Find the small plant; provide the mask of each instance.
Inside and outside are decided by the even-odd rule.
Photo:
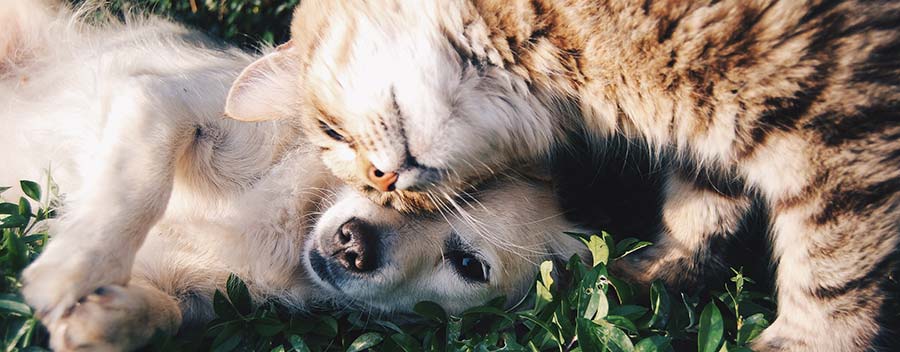
[[[436,302],[421,302],[415,306],[414,324],[399,324],[357,312],[318,312],[295,314],[271,302],[253,302],[246,286],[236,275],[229,276],[224,291],[216,291],[213,300],[216,317],[203,328],[173,336],[157,336],[147,349],[158,351],[364,351],[657,351],[696,350],[704,352],[748,351],[747,345],[767,326],[774,315],[770,308],[774,303],[768,296],[746,289],[755,282],[736,269],[723,291],[715,293],[701,305],[700,298],[682,294],[672,295],[659,281],[650,285],[649,300],[638,299],[632,286],[608,273],[607,264],[651,244],[629,238],[616,242],[607,232],[596,235],[569,234],[582,240],[593,256],[589,265],[575,255],[566,263],[543,262],[540,266],[533,291],[516,307],[506,310],[502,296],[482,306],[470,309],[457,316],[448,315]],[[22,181],[19,185],[24,196],[13,202],[0,202],[0,229],[3,237],[0,246],[0,266],[3,276],[0,298],[0,333],[5,351],[41,351],[47,346],[47,334],[19,294],[21,271],[40,254],[49,239],[42,221],[54,217],[58,196],[52,180],[48,178],[44,187],[30,181]],[[0,197],[11,188],[1,187]]]
[[[767,326],[772,312],[753,302],[766,298],[743,288],[752,281],[737,271],[723,294],[717,295],[699,311],[699,299],[684,295],[672,296],[659,281],[651,285],[648,302],[638,301],[631,285],[608,274],[607,264],[651,244],[628,238],[616,244],[608,233],[590,236],[573,234],[582,240],[592,253],[592,265],[586,265],[576,256],[560,267],[550,261],[542,263],[535,282],[535,288],[523,302],[531,307],[504,309],[505,298],[499,297],[485,305],[470,309],[457,316],[448,315],[436,302],[421,302],[413,308],[418,316],[415,324],[400,325],[355,312],[323,312],[293,316],[271,303],[253,304],[244,283],[235,276],[229,277],[226,292],[215,292],[214,303],[217,319],[207,325],[204,334],[178,339],[162,337],[155,341],[154,350],[274,351],[544,351],[665,351],[686,350],[713,351],[748,351],[746,344]],[[719,306],[727,303],[736,320],[720,311]]]
[[[27,351],[44,350],[39,346],[47,346],[46,333],[31,309],[24,301],[19,292],[21,285],[19,278],[21,271],[39,255],[49,239],[46,229],[43,225],[43,221],[54,217],[58,199],[57,188],[49,176],[43,188],[37,183],[30,181],[20,181],[20,188],[24,196],[13,202],[6,202],[2,195],[12,187],[0,187],[0,231],[2,231],[2,243],[0,243],[0,271],[4,277],[0,285],[0,337],[4,351],[29,350]]]

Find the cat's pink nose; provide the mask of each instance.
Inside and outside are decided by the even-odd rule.
[[[398,179],[398,174],[394,172],[384,172],[378,169],[373,166],[370,166],[367,173],[367,177],[373,187],[380,191],[384,192],[388,192],[396,190],[396,182]]]

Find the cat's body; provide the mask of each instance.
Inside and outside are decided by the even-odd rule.
[[[213,317],[212,295],[232,272],[243,278],[256,302],[275,301],[294,311],[305,311],[311,307],[352,309],[389,317],[411,313],[417,301],[435,301],[453,315],[503,295],[511,306],[519,302],[533,284],[538,264],[545,259],[563,261],[575,254],[590,258],[580,241],[563,233],[579,228],[564,218],[548,181],[511,177],[479,187],[479,192],[444,217],[406,214],[381,206],[343,186],[328,173],[292,121],[254,124],[238,123],[221,116],[229,85],[254,56],[216,43],[197,32],[165,20],[134,14],[124,23],[97,12],[99,2],[89,2],[77,11],[48,1],[16,0],[0,2],[0,51],[0,91],[0,124],[11,127],[0,141],[3,151],[0,184],[11,184],[20,179],[43,179],[48,166],[65,195],[50,231],[53,237],[42,253],[23,273],[23,295],[51,333],[51,347],[58,351],[118,351],[139,348],[157,329],[175,333],[183,323],[193,327]],[[16,196],[10,189],[2,197]]]
[[[303,122],[334,173],[378,199],[401,209],[428,209],[478,181],[512,167],[522,160],[540,160],[554,147],[565,146],[565,132],[583,129],[599,141],[617,133],[640,143],[654,156],[672,157],[678,166],[669,171],[663,217],[665,229],[661,240],[639,260],[619,268],[644,282],[658,277],[675,286],[694,284],[717,266],[715,245],[730,236],[756,195],[771,211],[772,248],[778,264],[779,319],[753,344],[759,350],[852,351],[870,348],[879,329],[878,313],[888,293],[884,288],[896,269],[900,239],[900,79],[900,4],[893,2],[823,1],[589,1],[585,0],[459,1],[433,2],[399,1],[305,1],[296,12],[291,49],[267,60],[285,69],[280,76],[250,67],[230,96],[226,113],[243,120],[292,117],[291,109],[265,108],[279,102],[304,101]]]

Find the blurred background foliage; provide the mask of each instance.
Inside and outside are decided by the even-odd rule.
[[[282,43],[288,39],[292,9],[298,4],[300,0],[106,0],[112,10],[121,13],[132,11],[149,12],[168,17],[201,30],[209,35],[223,39],[247,49],[256,49],[260,42],[272,44]],[[76,5],[88,0],[67,0]]]

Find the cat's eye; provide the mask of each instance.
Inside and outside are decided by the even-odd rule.
[[[459,250],[452,250],[446,254],[446,258],[451,264],[456,272],[465,279],[469,281],[481,283],[488,282],[491,267],[472,253]]]
[[[323,121],[319,121],[320,123],[320,127],[324,133],[334,140],[341,142],[345,142],[346,140],[344,136],[336,131],[327,123]]]

